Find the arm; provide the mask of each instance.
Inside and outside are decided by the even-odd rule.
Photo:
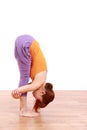
[[[47,72],[45,71],[43,71],[39,73],[35,76],[35,78],[32,83],[28,84],[29,85],[25,85],[17,89],[12,91],[12,96],[15,98],[20,98],[21,94],[27,92],[33,91],[37,89],[43,84],[44,84],[46,80]]]
[[[32,83],[27,85],[21,86],[23,87],[18,88],[19,93],[23,93],[36,90],[37,89],[43,84],[44,84],[46,80],[47,72],[45,71],[41,71],[43,72],[38,73],[35,77]]]

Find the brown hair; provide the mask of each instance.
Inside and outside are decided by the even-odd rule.
[[[36,112],[39,110],[37,109],[43,108],[49,104],[51,102],[52,102],[55,96],[53,89],[53,85],[50,83],[46,83],[45,86],[46,93],[43,95],[42,96],[42,103],[40,100],[36,99],[34,106],[35,107],[33,107]]]

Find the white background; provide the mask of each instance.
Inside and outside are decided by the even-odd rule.
[[[14,57],[14,45],[15,39],[18,35],[25,34],[29,34],[31,35],[39,42],[42,49],[46,58],[48,66],[48,76],[47,81],[52,82],[54,85],[54,89],[57,90],[71,90],[76,89],[78,90],[87,89],[87,0],[0,0],[0,90],[10,90],[16,88],[17,88],[18,83],[19,79],[19,73],[16,61]]]

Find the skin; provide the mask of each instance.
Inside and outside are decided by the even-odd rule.
[[[42,95],[45,94],[45,88],[44,87],[46,82],[47,72],[48,71],[43,71],[37,74],[36,75],[33,81],[31,81],[33,82],[27,85],[25,85],[16,89],[12,91],[12,94],[13,98],[19,99],[18,98],[20,99],[20,116],[32,117],[36,117],[39,116],[39,113],[32,111],[34,110],[30,110],[28,109],[27,100],[27,96],[21,96],[22,93],[28,92],[32,92],[33,95],[35,99],[40,99],[38,100],[42,101]]]

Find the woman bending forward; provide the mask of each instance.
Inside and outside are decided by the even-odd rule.
[[[17,38],[15,42],[15,57],[17,61],[19,69],[20,75],[19,87],[16,89],[12,91],[12,96],[15,98],[19,98],[20,100],[20,116],[25,116],[32,117],[37,116],[39,115],[38,111],[40,108],[44,108],[46,106],[52,101],[53,101],[55,95],[53,89],[53,85],[50,83],[46,83],[47,71],[47,66],[46,61],[40,47],[38,43],[32,36],[28,35],[22,35],[18,37]],[[33,95],[35,99],[35,103],[33,109],[35,111],[31,111],[28,109],[27,100],[27,92],[32,92]],[[31,77],[32,82],[30,83],[29,84],[29,80]]]

